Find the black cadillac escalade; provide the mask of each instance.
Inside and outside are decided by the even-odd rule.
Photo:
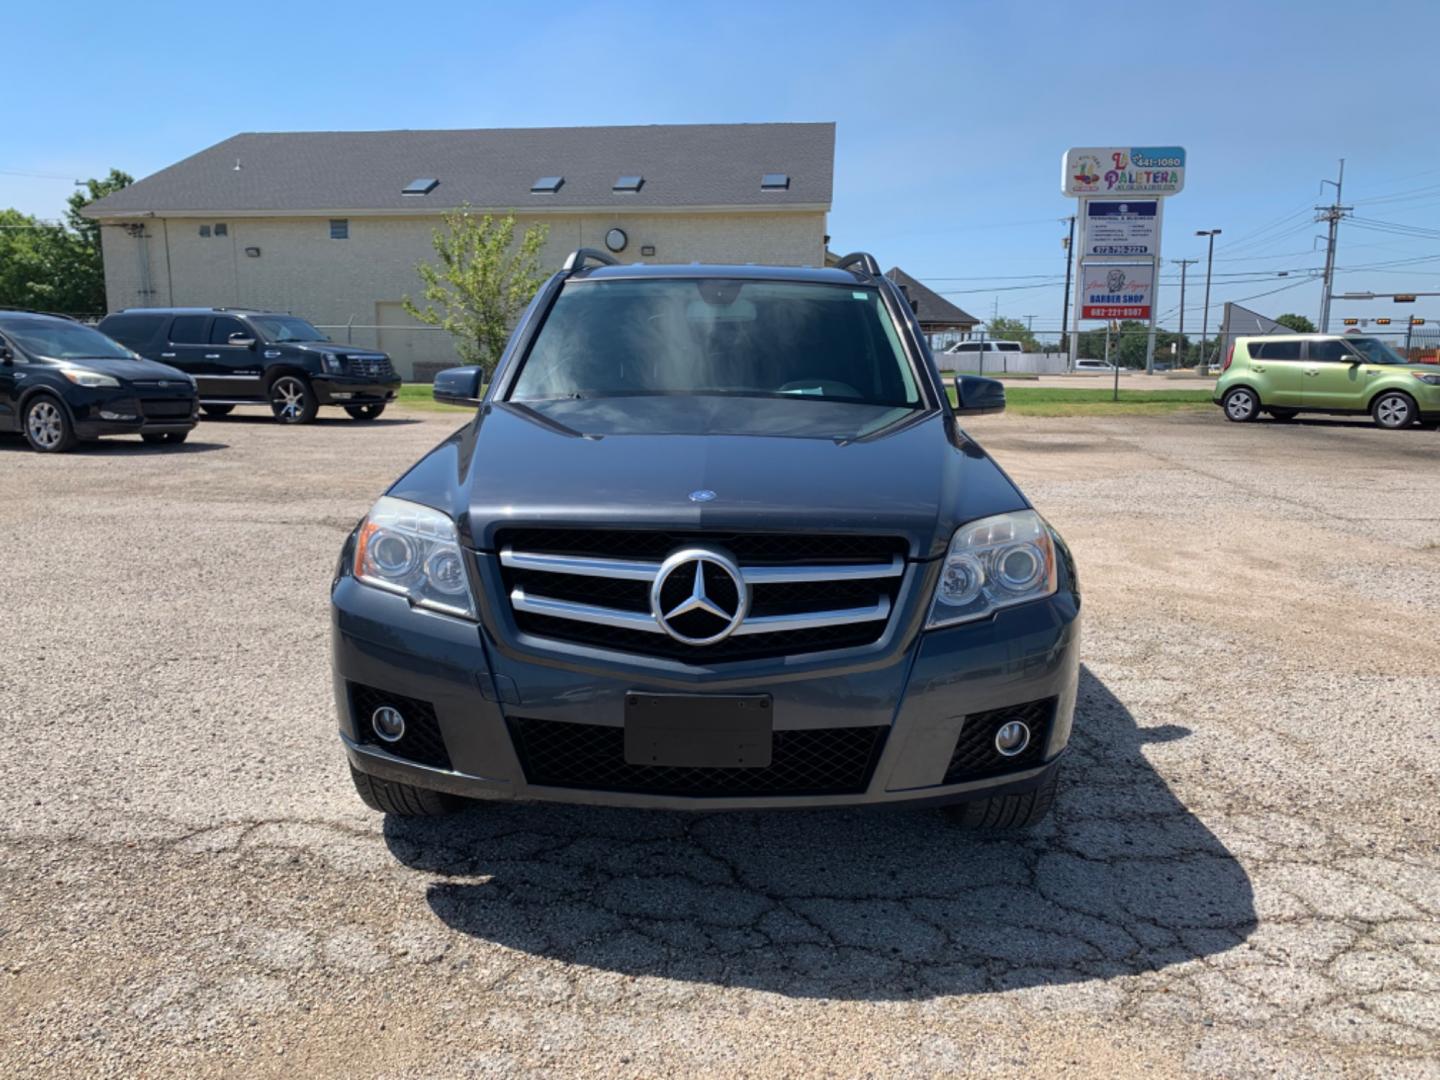
[[[604,254],[580,251],[535,296],[484,391],[479,368],[451,369],[435,379],[437,399],[475,404],[475,416],[396,481],[346,540],[332,587],[334,691],[341,737],[360,796],[374,808],[397,814],[441,813],[472,797],[705,809],[925,802],[949,805],[964,824],[1024,826],[1045,816],[1070,733],[1077,686],[1080,599],[1074,567],[1063,541],[955,417],[1004,408],[1001,383],[961,376],[954,407],[905,297],[866,254],[829,268],[616,265]]]
[[[293,424],[311,422],[321,406],[341,406],[356,420],[375,420],[398,392],[401,382],[386,353],[333,342],[305,319],[285,313],[229,308],[128,308],[107,316],[100,324],[100,330],[146,358],[168,364],[190,374],[197,383],[203,411],[210,416],[224,416],[240,405],[268,405],[279,422]]]

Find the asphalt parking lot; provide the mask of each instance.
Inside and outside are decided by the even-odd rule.
[[[533,806],[480,807],[455,819],[417,824],[372,815],[353,794],[334,730],[327,652],[327,585],[342,537],[392,478],[458,423],[456,415],[396,410],[372,426],[332,418],[299,430],[244,416],[203,423],[180,452],[124,441],[58,458],[0,441],[0,542],[7,562],[0,636],[0,1075],[301,1075],[880,1076],[960,1073],[1440,1076],[1440,432],[1385,433],[1357,421],[1227,425],[1215,410],[1156,417],[983,418],[969,425],[1075,549],[1085,594],[1085,667],[1073,746],[1054,818],[1028,836],[971,837],[922,810],[696,816]]]

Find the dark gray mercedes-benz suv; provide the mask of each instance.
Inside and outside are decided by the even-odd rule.
[[[436,398],[475,403],[476,416],[401,476],[346,540],[333,585],[333,673],[340,732],[359,794],[373,808],[397,814],[442,813],[476,797],[701,809],[937,802],[971,825],[1029,825],[1048,811],[1075,704],[1080,603],[1075,569],[1063,541],[955,418],[1004,407],[1000,383],[959,378],[954,408],[904,295],[865,254],[830,268],[614,265],[607,256],[581,250],[542,288],[521,320],[487,388],[479,368],[454,369],[436,378]]]

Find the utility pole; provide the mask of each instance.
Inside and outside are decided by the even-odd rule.
[[[1211,275],[1213,260],[1214,237],[1220,234],[1222,230],[1218,229],[1200,230],[1196,232],[1197,236],[1208,237],[1208,248],[1204,308],[1202,315],[1201,361],[1206,361],[1205,346],[1206,338],[1208,334],[1208,314],[1210,303]],[[1200,365],[1197,360],[1197,373]]]
[[[1178,346],[1180,350],[1185,350],[1184,334],[1186,275],[1188,266],[1197,263],[1199,259],[1180,259],[1171,261],[1181,266],[1180,306],[1179,311],[1179,339]],[[1178,366],[1184,366],[1182,361]]]
[[[1069,225],[1069,238],[1061,242],[1066,254],[1066,271],[1060,343],[1060,352],[1068,352],[1071,277],[1074,260],[1073,253],[1076,215],[1070,215],[1068,219]]]
[[[1332,184],[1336,189],[1334,203],[1327,207],[1317,206],[1318,215],[1314,220],[1328,222],[1328,236],[1319,321],[1319,332],[1329,333],[1329,320],[1339,220],[1354,208],[1340,205],[1344,168],[1344,159],[1340,159],[1338,177],[1336,181],[1323,180],[1321,185]]]

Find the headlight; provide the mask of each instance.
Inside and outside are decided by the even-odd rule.
[[[951,539],[926,626],[933,627],[975,620],[999,609],[1052,595],[1057,589],[1057,570],[1053,539],[1043,520],[1031,510],[988,517],[959,528]]]
[[[380,498],[359,529],[353,567],[355,576],[364,583],[404,595],[415,605],[469,618],[475,618],[473,595],[454,523],[447,515],[426,506],[390,497]]]
[[[1412,372],[1414,377],[1427,384],[1434,386],[1440,386],[1440,374],[1435,374],[1416,372]]]
[[[327,355],[322,356],[322,367],[324,371],[328,373],[343,374],[345,370],[345,360],[343,356]]]
[[[119,387],[118,379],[105,374],[81,368],[69,368],[62,371],[63,375],[73,383],[85,387],[95,388],[106,387]]]

